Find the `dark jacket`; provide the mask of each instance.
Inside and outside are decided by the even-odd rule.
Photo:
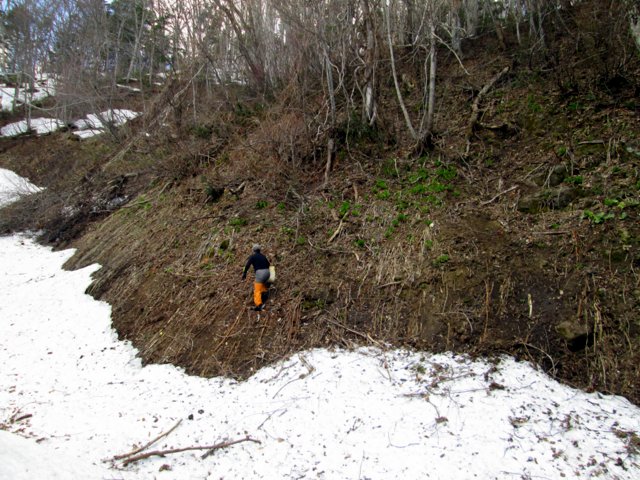
[[[242,278],[246,278],[247,272],[252,265],[255,271],[266,269],[269,269],[270,265],[268,258],[258,251],[251,255],[248,259],[246,264],[244,268]]]

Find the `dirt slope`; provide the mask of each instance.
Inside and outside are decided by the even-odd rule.
[[[178,364],[193,374],[246,376],[259,367],[300,349],[322,346],[368,344],[466,352],[481,355],[507,353],[536,362],[552,375],[580,387],[625,395],[636,403],[640,400],[640,316],[640,228],[639,117],[635,83],[628,80],[614,90],[607,86],[569,93],[556,87],[552,76],[533,76],[528,68],[501,54],[466,63],[470,76],[463,75],[453,58],[445,59],[441,68],[443,95],[436,119],[438,130],[433,150],[416,157],[396,133],[404,130],[400,114],[384,119],[384,129],[347,138],[335,160],[328,185],[323,185],[324,155],[307,152],[300,161],[277,150],[299,121],[295,114],[282,115],[282,105],[228,117],[236,123],[222,133],[217,126],[176,138],[167,132],[139,143],[106,169],[121,147],[105,141],[73,142],[65,132],[47,137],[4,141],[0,164],[62,192],[75,184],[75,212],[61,217],[64,200],[44,200],[16,207],[3,224],[4,232],[18,228],[23,217],[47,229],[47,239],[79,250],[67,266],[72,269],[96,262],[103,266],[89,292],[113,305],[113,321],[121,336],[132,341],[145,361]],[[254,242],[263,244],[280,277],[265,313],[251,312],[251,282],[241,283],[241,270]],[[482,120],[467,137],[474,95],[507,65],[510,69],[481,100]],[[393,90],[380,101],[393,103]],[[38,216],[44,203],[50,213]],[[113,201],[124,197],[124,207]],[[68,228],[59,227],[68,216]]]

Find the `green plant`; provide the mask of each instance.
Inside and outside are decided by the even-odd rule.
[[[415,194],[413,195],[418,195],[426,193],[427,189],[427,186],[421,183],[420,183],[413,186],[409,189],[410,193]]]
[[[579,175],[577,176],[570,176],[564,179],[564,182],[570,184],[579,185],[583,184],[583,177]]]
[[[449,262],[450,258],[449,255],[445,254],[442,254],[435,259],[434,264],[437,266],[442,265],[448,262]]]
[[[424,243],[425,248],[430,250],[433,248],[434,242],[434,241],[430,239],[426,239]]]
[[[613,207],[618,205],[620,203],[619,200],[618,200],[614,198],[606,198],[604,201],[604,205],[609,207]]]
[[[589,219],[592,223],[597,224],[601,224],[608,220],[615,218],[615,215],[611,213],[599,212],[597,214],[589,210],[584,210],[582,217],[584,219]]]
[[[241,217],[235,217],[231,219],[228,222],[230,226],[235,227],[240,227],[245,226],[248,222],[245,218]]]
[[[440,193],[445,191],[448,190],[448,186],[436,180],[434,180],[429,184],[428,189],[430,191],[434,193]]]
[[[276,208],[280,211],[282,212],[283,211],[286,209],[286,205],[282,202],[281,202],[277,204]]]
[[[385,181],[380,179],[377,179],[375,183],[375,188],[377,189],[384,190],[388,189],[388,187]]]
[[[440,205],[442,204],[442,200],[441,200],[437,197],[434,195],[429,195],[425,197],[425,201],[430,204],[436,205]]]
[[[306,244],[306,238],[303,236],[301,236],[296,239],[296,244],[300,246]]]
[[[530,112],[534,113],[538,113],[542,111],[542,106],[536,102],[535,96],[533,94],[529,94],[527,98],[527,105]]]
[[[419,168],[418,171],[413,173],[409,175],[408,179],[411,184],[416,183],[427,180],[429,177],[429,173],[427,170],[423,168]]]
[[[402,222],[406,221],[407,217],[407,215],[403,214],[399,214],[392,222],[392,226],[395,227],[396,227]]]
[[[268,206],[268,202],[264,200],[261,200],[256,203],[256,209],[263,209],[267,207]]]
[[[382,167],[382,171],[385,176],[390,177],[397,177],[398,175],[398,171],[396,166],[397,164],[397,159],[393,158],[392,158],[385,160]]]
[[[344,216],[350,211],[351,207],[351,203],[348,201],[343,201],[343,202],[340,207],[338,213],[339,211],[339,216],[342,217]]]
[[[388,190],[385,190],[378,192],[376,196],[380,199],[383,200],[389,199],[388,198],[390,197],[390,193]]]
[[[441,178],[446,181],[450,181],[454,179],[457,175],[457,172],[454,166],[449,166],[451,167],[445,167],[437,169],[436,172],[437,176]]]
[[[568,151],[566,146],[561,146],[556,150],[556,154],[560,157],[562,157],[566,155]]]
[[[281,232],[286,235],[291,236],[293,236],[295,233],[295,229],[285,226],[281,228]]]
[[[354,241],[354,245],[359,248],[364,248],[366,243],[364,239],[357,239]]]

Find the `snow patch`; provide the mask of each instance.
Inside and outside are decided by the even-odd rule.
[[[7,205],[12,202],[17,200],[20,196],[39,192],[42,189],[34,185],[27,179],[19,176],[12,171],[0,168],[0,207]]]
[[[43,100],[51,96],[55,95],[55,79],[47,74],[43,74],[36,80],[34,91],[30,93],[28,84],[23,84],[18,90],[17,95],[15,87],[0,84],[0,104],[3,111],[13,111],[14,103],[18,106]]]
[[[140,113],[125,109],[112,109],[96,114],[90,114],[85,118],[77,120],[72,125],[78,129],[72,133],[83,139],[92,137],[103,133],[109,124],[115,127],[119,127],[142,114]]]
[[[39,135],[51,133],[65,126],[65,123],[58,119],[46,118],[41,117],[31,119],[30,125],[32,130],[33,130]],[[0,136],[5,137],[11,137],[23,134],[29,131],[27,120],[23,120],[18,122],[12,123],[5,126],[0,129]]]

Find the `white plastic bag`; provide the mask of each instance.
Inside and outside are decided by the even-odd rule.
[[[276,275],[275,266],[270,266],[269,269],[270,275],[268,281],[270,283],[274,283],[276,279]]]

